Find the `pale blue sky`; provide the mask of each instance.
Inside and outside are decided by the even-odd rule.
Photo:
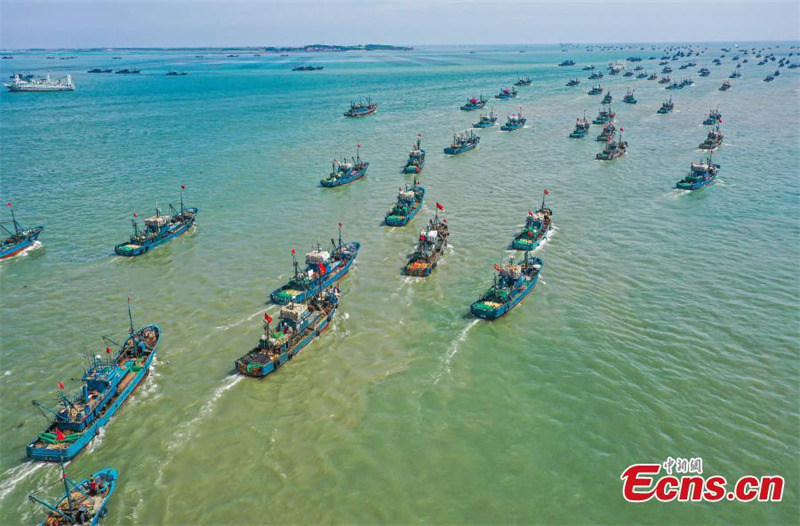
[[[614,1],[592,0],[575,1],[475,0],[280,1],[266,0],[232,1],[160,0],[152,1],[120,0],[69,1],[65,0],[0,0],[0,48],[236,46],[297,45],[309,43],[453,44],[486,44],[515,43],[715,41],[795,40],[799,38],[800,0],[771,2],[728,0],[671,1],[645,0]]]

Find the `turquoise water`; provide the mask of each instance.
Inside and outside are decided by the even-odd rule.
[[[716,90],[734,67],[729,56],[693,87],[678,92],[636,78],[604,77],[617,102],[634,87],[639,104],[614,105],[629,146],[628,156],[609,164],[596,161],[598,125],[584,140],[568,140],[576,116],[597,114],[599,97],[587,97],[588,73],[576,70],[589,62],[601,68],[611,59],[662,54],[658,50],[561,53],[556,47],[227,58],[198,52],[123,52],[123,60],[110,60],[111,53],[69,53],[75,60],[46,60],[43,53],[0,62],[3,79],[13,71],[72,73],[78,91],[46,95],[0,94],[0,198],[14,202],[20,221],[43,225],[42,248],[0,265],[0,524],[32,523],[39,515],[25,495],[57,479],[58,467],[24,463],[24,446],[45,424],[29,400],[53,400],[59,380],[74,388],[86,355],[105,349],[101,335],[119,337],[127,330],[126,295],[131,295],[137,326],[156,321],[165,329],[155,370],[94,444],[67,467],[76,477],[108,466],[121,473],[105,524],[316,524],[316,523],[797,523],[800,448],[800,70],[786,70],[772,84],[760,81],[775,65],[759,66],[752,59],[726,94]],[[284,282],[291,272],[291,248],[300,252],[336,236],[336,223],[363,246],[354,269],[342,283],[342,309],[331,329],[290,364],[262,382],[232,375],[233,362],[257,341],[269,292]],[[626,504],[619,474],[632,463],[702,456],[706,475],[782,474],[788,481],[783,503]],[[538,286],[520,307],[495,323],[473,321],[468,304],[490,285],[494,265],[547,187],[557,229],[537,254],[547,263]],[[177,202],[182,183],[187,204],[200,207],[195,232],[134,261],[113,256],[113,246],[128,236],[130,214]],[[491,95],[527,73],[535,80],[514,102],[490,101],[501,119],[522,107],[527,128],[512,133],[484,129],[479,150],[446,158],[440,150],[479,115],[457,111],[464,98]],[[398,174],[418,131],[429,154],[422,181],[429,191],[423,212],[404,230],[380,225],[405,177]],[[454,245],[428,280],[399,275],[419,229],[443,202]],[[716,105],[724,115],[725,144],[715,157],[723,171],[715,184],[692,194],[674,190],[707,131],[699,122]],[[372,164],[365,180],[337,189],[319,189],[332,159],[356,150]],[[341,116],[350,100],[369,95],[381,105],[375,116],[352,121]],[[141,76],[87,75],[88,68],[140,66]],[[325,66],[325,71],[290,73],[290,65],[306,62]],[[668,93],[673,93],[676,111],[655,115]],[[699,67],[720,54],[718,44],[696,60]],[[164,77],[167,69],[188,69],[188,77]],[[578,74],[583,83],[577,89],[563,85]],[[570,55],[578,68],[554,65]]]

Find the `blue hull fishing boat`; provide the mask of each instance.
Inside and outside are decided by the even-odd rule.
[[[473,124],[473,128],[481,129],[486,128],[492,127],[496,124],[497,120],[497,116],[493,113],[493,109],[488,115],[481,114],[479,121]]]
[[[660,108],[657,111],[658,114],[667,114],[673,111],[674,107],[674,104],[672,100],[672,99],[671,95],[670,98],[664,102]]]
[[[549,195],[549,190],[545,190],[543,194],[543,200],[541,206],[534,211],[529,211],[525,225],[520,233],[517,234],[511,245],[514,250],[528,251],[532,251],[538,248],[548,233],[552,228],[552,210],[545,206],[545,200],[547,195]]]
[[[543,260],[539,258],[530,258],[527,251],[524,260],[516,265],[509,265],[502,267],[495,265],[496,273],[493,286],[476,301],[471,304],[470,310],[476,317],[489,320],[494,320],[506,314],[523,300],[535,287],[544,264]]]
[[[110,348],[106,347],[107,357],[95,356],[82,376],[83,385],[80,392],[70,397],[63,393],[63,384],[59,383],[61,390],[59,400],[60,408],[52,409],[37,400],[32,403],[44,413],[49,413],[53,418],[49,426],[27,445],[27,456],[36,461],[63,462],[71,460],[98,434],[100,428],[104,427],[147,375],[162,335],[160,326],[152,324],[135,331],[131,319],[130,336],[118,349],[116,356],[112,357]]]
[[[270,326],[272,318],[265,312],[264,334],[260,339],[259,344],[245,355],[235,361],[235,368],[241,374],[252,377],[261,378],[271,373],[298,354],[327,329],[338,308],[339,290],[334,288],[319,291],[306,302],[292,304],[282,307],[277,326],[274,330]]]
[[[713,163],[709,155],[705,163],[701,162],[700,163],[690,162],[690,173],[680,181],[676,183],[676,188],[683,190],[696,190],[710,184],[716,177],[721,165]]]
[[[463,105],[459,107],[463,111],[472,111],[484,108],[487,101],[481,94],[478,98],[473,98],[467,99],[467,102]]]
[[[708,132],[707,137],[703,142],[699,144],[699,148],[703,150],[715,150],[723,144],[724,136],[720,129],[719,124],[714,129]]]
[[[7,259],[19,254],[33,246],[36,242],[44,227],[40,226],[31,228],[23,228],[16,219],[14,213],[12,203],[8,202],[8,206],[11,210],[12,218],[11,224],[13,228],[13,231],[0,222],[0,227],[9,236],[0,243],[0,260]]]
[[[156,208],[156,215],[145,219],[145,229],[140,231],[137,221],[137,214],[133,214],[132,223],[134,232],[129,241],[116,245],[114,250],[117,255],[128,257],[135,257],[146,253],[160,245],[164,244],[185,233],[194,225],[198,207],[184,208],[183,195],[184,185],[181,190],[180,210],[176,210],[172,204],[169,205],[172,215],[162,215],[160,208]]]
[[[527,119],[522,115],[520,107],[518,114],[514,115],[509,115],[505,124],[499,128],[503,131],[514,131],[524,127],[526,123]]]
[[[77,483],[67,476],[62,463],[62,472],[61,477],[64,487],[64,494],[57,500],[51,502],[34,493],[28,495],[29,500],[44,507],[49,512],[39,526],[59,526],[76,525],[97,526],[101,518],[107,514],[107,505],[116,488],[118,481],[117,471],[113,469],[104,469],[94,473],[89,477]]]
[[[467,131],[454,135],[453,143],[449,146],[444,148],[444,153],[450,155],[456,155],[475,149],[480,142],[480,137],[473,132]]]
[[[335,187],[347,184],[359,180],[364,177],[369,166],[369,162],[361,160],[359,154],[361,144],[357,145],[357,155],[348,162],[347,160],[341,161],[334,159],[332,165],[332,171],[328,176],[320,181],[321,187]]]
[[[718,108],[710,110],[708,116],[703,120],[702,124],[711,126],[722,123],[722,116]]]
[[[403,173],[410,174],[419,174],[424,168],[426,152],[421,147],[421,134],[418,134],[416,143],[414,144],[410,153],[406,164],[403,169]]]
[[[294,277],[290,279],[288,283],[270,293],[270,299],[272,303],[284,305],[289,303],[307,301],[321,290],[333,284],[344,277],[350,269],[358,254],[360,247],[360,242],[351,242],[344,244],[341,237],[341,224],[340,222],[338,245],[332,238],[333,252],[322,251],[320,247],[306,254],[306,269],[301,272],[293,248],[292,255],[294,270]]]
[[[351,101],[351,108],[342,114],[346,117],[350,117],[353,118],[357,117],[361,117],[369,115],[376,113],[378,108],[378,104],[372,102],[370,98],[367,98],[366,104],[361,101],[357,103]]]
[[[414,218],[421,208],[424,202],[425,188],[417,184],[416,178],[411,186],[406,185],[405,190],[401,188],[398,195],[397,202],[392,209],[388,211],[385,217],[385,223],[387,226],[400,227],[404,226]]]
[[[443,250],[447,245],[447,239],[449,235],[449,228],[446,219],[439,220],[438,215],[438,210],[444,210],[444,207],[436,202],[437,214],[420,233],[417,244],[414,251],[410,256],[407,263],[403,268],[404,275],[418,277],[428,277],[437,266]]]
[[[577,118],[576,123],[575,129],[569,135],[570,138],[574,138],[579,139],[585,137],[589,130],[590,126],[590,122],[586,119],[585,114],[583,118]]]
[[[518,92],[513,88],[509,89],[504,87],[495,97],[497,99],[504,100],[508,100],[512,98],[516,98]]]

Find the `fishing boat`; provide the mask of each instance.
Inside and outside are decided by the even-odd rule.
[[[96,74],[114,73],[112,68],[107,69],[93,68],[93,69],[88,70],[87,73]]]
[[[465,104],[459,107],[462,111],[472,111],[484,108],[487,101],[481,94],[478,98],[469,98]]]
[[[474,123],[473,127],[478,129],[491,127],[495,125],[498,119],[498,117],[494,114],[492,109],[488,115],[481,114],[478,122]]]
[[[305,66],[296,66],[292,68],[292,71],[316,71],[323,70],[324,66],[303,65]]]
[[[601,109],[599,112],[597,117],[593,120],[592,124],[604,124],[609,122],[614,119],[616,115],[610,105],[605,109]]]
[[[421,134],[417,134],[417,142],[413,145],[406,164],[403,169],[403,173],[417,174],[421,172],[424,168],[426,152],[421,147]]]
[[[166,73],[166,76],[187,76],[189,72],[185,71],[181,71],[171,70]]]
[[[128,338],[121,344],[104,337],[105,341],[118,347],[117,353],[112,355],[111,347],[106,347],[106,357],[99,355],[92,358],[81,379],[83,384],[79,392],[69,395],[65,394],[63,384],[59,382],[58,404],[54,409],[34,399],[33,403],[50,421],[48,427],[27,445],[27,456],[33,460],[55,462],[71,460],[104,428],[120,407],[130,396],[149,372],[162,334],[160,326],[151,323],[135,331],[129,300],[128,307],[130,323]]]
[[[596,160],[609,161],[616,159],[626,154],[627,152],[628,143],[622,140],[622,134],[623,130],[621,127],[619,137],[616,141],[612,140],[608,142],[604,150],[596,155]]]
[[[699,76],[703,77],[707,77],[709,76],[711,72],[710,71],[707,67],[704,67],[699,70],[698,71]]]
[[[527,119],[523,116],[520,108],[517,114],[508,115],[506,123],[499,128],[503,131],[514,131],[519,129],[523,127],[526,123]]]
[[[623,77],[632,77],[634,76],[634,72],[632,71],[626,71],[623,75]]]
[[[720,91],[727,91],[731,89],[732,85],[730,81],[727,80],[726,79],[718,89]]]
[[[30,80],[26,80],[18,75],[15,76],[11,83],[4,84],[10,92],[48,92],[75,91],[75,85],[70,74],[58,79],[51,79],[49,72],[45,77],[39,78],[30,78]]]
[[[664,76],[657,82],[660,84],[670,84],[671,82],[671,78],[668,76]]]
[[[576,64],[575,61],[571,60],[565,60],[558,64],[558,66],[563,67],[568,66],[572,66]]]
[[[665,66],[661,71],[662,74],[668,74],[672,72],[673,71],[671,67],[667,66]]]
[[[586,118],[585,111],[583,118],[579,117],[576,120],[576,125],[574,131],[568,136],[571,138],[583,138],[587,134],[590,127],[590,123]]]
[[[568,81],[569,82],[565,85],[568,87],[577,86],[580,84],[580,80],[576,78]]]
[[[737,70],[735,70],[727,77],[730,79],[734,79],[739,78],[741,77],[741,73]]]
[[[198,209],[194,207],[186,208],[183,201],[183,184],[181,190],[180,209],[176,210],[173,205],[168,204],[172,215],[163,215],[160,208],[156,208],[155,215],[144,220],[145,228],[140,230],[137,220],[137,214],[133,214],[132,222],[133,232],[129,241],[116,245],[114,250],[117,255],[128,257],[133,257],[141,255],[185,233],[194,225]]]
[[[533,211],[529,211],[527,216],[525,225],[522,230],[518,233],[512,242],[511,247],[515,250],[532,251],[538,248],[552,228],[552,210],[545,206],[545,198],[549,194],[549,190],[545,190],[543,194],[543,199],[540,207]]]
[[[694,85],[694,81],[690,78],[686,78],[681,81],[680,86],[683,87],[693,86]]]
[[[332,169],[329,175],[320,181],[321,187],[336,187],[356,181],[364,177],[369,167],[369,162],[362,160],[359,153],[362,144],[357,144],[357,155],[348,162],[346,158],[341,161],[335,158],[332,162]]]
[[[301,272],[293,248],[291,252],[293,263],[294,275],[286,284],[271,292],[270,299],[272,303],[284,305],[289,303],[306,301],[322,289],[331,285],[345,276],[350,269],[357,256],[360,249],[360,243],[353,241],[343,244],[341,234],[342,224],[339,222],[339,234],[338,243],[331,238],[332,252],[324,251],[319,245],[305,255],[306,268]]]
[[[444,210],[444,207],[436,202],[437,212],[434,217],[425,228],[421,230],[414,252],[410,256],[407,263],[403,269],[404,273],[409,276],[422,277],[428,277],[436,267],[443,250],[447,245],[447,238],[449,235],[448,225],[446,219],[439,219],[438,214],[438,210]]]
[[[604,97],[601,102],[602,105],[610,105],[613,99],[609,89],[606,93]]]
[[[667,114],[673,111],[674,107],[674,104],[672,100],[672,99],[671,95],[670,98],[662,103],[662,105],[657,111],[658,114]]]
[[[361,117],[373,114],[377,111],[378,105],[377,103],[373,103],[369,97],[368,97],[365,104],[361,100],[357,103],[352,101],[351,104],[350,109],[342,114],[346,117]]]
[[[647,77],[648,82],[649,81],[657,80],[658,78],[658,76],[654,73]]]
[[[709,125],[713,126],[722,122],[722,117],[721,113],[718,107],[715,109],[710,109],[708,115],[702,122],[703,125]]]
[[[674,90],[683,89],[684,86],[683,85],[676,82],[671,83],[673,84],[668,85],[665,89],[670,90]]]
[[[246,376],[260,378],[274,372],[282,365],[297,355],[328,328],[338,308],[339,292],[338,287],[322,288],[305,302],[295,302],[283,305],[275,329],[271,327],[272,318],[267,312],[263,323],[264,332],[257,345],[246,354],[235,361],[235,367],[238,372]]]
[[[593,65],[587,65],[582,68],[583,71],[591,71],[595,69],[595,66]]]
[[[518,92],[514,88],[508,89],[509,88],[504,88],[494,97],[502,100],[507,100],[512,98],[516,98]]]
[[[635,104],[638,102],[637,101],[634,95],[634,90],[628,89],[627,93],[626,94],[623,98],[623,102],[626,103],[631,104]]]
[[[97,526],[101,518],[107,514],[107,505],[117,486],[118,475],[116,470],[107,468],[96,472],[77,483],[67,475],[62,462],[61,474],[60,478],[64,488],[64,494],[59,498],[53,501],[47,500],[35,492],[27,496],[29,500],[47,509],[47,515],[39,526],[69,526],[76,525]]]
[[[526,86],[530,86],[532,83],[532,79],[528,76],[527,75],[523,78],[521,77],[516,81],[515,86],[520,86],[518,87]]]
[[[400,187],[396,204],[387,213],[385,217],[385,225],[390,226],[399,227],[404,226],[415,217],[424,202],[425,188],[419,185],[415,179],[412,185],[406,185],[404,189]]]
[[[700,149],[707,150],[715,150],[722,145],[723,139],[724,138],[723,134],[720,130],[720,126],[718,124],[714,129],[708,132],[707,137],[699,146]]]
[[[115,72],[117,74],[139,74],[141,70],[134,68],[122,68],[124,69],[120,69]]]
[[[11,212],[12,218],[11,222],[0,222],[0,226],[7,236],[0,244],[0,260],[8,259],[19,254],[32,247],[37,241],[44,227],[40,226],[29,228],[25,228],[16,220],[12,204],[9,201],[8,206]],[[13,228],[13,231],[4,225],[10,224]]]
[[[593,87],[588,91],[588,95],[592,96],[597,95],[599,95],[603,93],[603,88],[599,85],[594,87]]]
[[[594,72],[587,78],[590,80],[595,80],[602,79],[604,76],[605,75],[601,72]]]
[[[477,300],[471,304],[470,310],[476,317],[489,320],[494,320],[504,315],[523,300],[535,287],[544,264],[543,260],[537,257],[531,258],[527,251],[524,259],[516,265],[510,264],[502,267],[496,264],[494,282],[490,289]]]
[[[642,72],[636,75],[637,80],[638,79],[644,79],[648,78],[648,76],[646,72]]]
[[[771,82],[774,80],[774,76],[770,75],[767,75],[763,80],[763,82]]]
[[[713,163],[709,154],[706,161],[697,163],[693,162],[690,163],[690,173],[676,183],[676,188],[683,190],[695,190],[703,187],[709,184],[716,178],[720,165]]]
[[[466,131],[454,135],[452,144],[444,149],[444,154],[454,155],[463,153],[475,149],[480,142],[480,137],[471,131]]]
[[[616,129],[614,123],[610,121],[604,125],[603,129],[596,139],[599,142],[611,142],[614,138],[616,133]]]

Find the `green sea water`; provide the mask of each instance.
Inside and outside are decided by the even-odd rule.
[[[41,515],[25,495],[58,479],[59,467],[25,462],[25,444],[46,425],[29,400],[54,400],[58,380],[75,389],[86,357],[104,351],[101,336],[122,337],[127,327],[126,296],[131,295],[136,324],[160,323],[165,334],[152,373],[93,444],[66,468],[74,478],[110,466],[121,475],[104,524],[376,524],[642,523],[797,524],[800,501],[800,308],[800,70],[786,70],[770,84],[761,81],[777,64],[758,66],[752,58],[728,93],[716,90],[735,66],[731,52],[707,79],[695,71],[722,53],[718,43],[695,59],[698,67],[672,73],[673,80],[693,75],[695,86],[671,93],[652,80],[605,76],[630,153],[614,163],[596,162],[598,125],[582,140],[567,139],[577,116],[596,116],[601,98],[585,95],[592,83],[580,67],[633,56],[662,55],[649,47],[592,52],[551,48],[434,48],[411,51],[227,58],[221,51],[63,52],[76,60],[47,60],[45,53],[18,54],[0,64],[3,79],[16,70],[74,75],[76,93],[0,95],[0,198],[13,202],[21,223],[46,225],[39,248],[0,266],[0,524],[32,523]],[[362,242],[361,255],[342,284],[341,310],[331,328],[285,368],[261,381],[235,376],[232,363],[257,342],[269,292],[286,281],[292,270],[290,253],[333,238],[341,220],[344,239]],[[706,476],[783,475],[787,487],[782,503],[626,503],[619,475],[633,462],[660,463],[668,457],[703,457]],[[556,230],[536,255],[546,262],[539,284],[525,302],[497,322],[475,321],[468,305],[491,284],[494,263],[509,257],[508,245],[547,187]],[[187,205],[200,207],[196,230],[142,258],[114,257],[113,246],[129,236],[129,217],[177,202],[181,183]],[[454,133],[468,127],[479,115],[457,110],[468,96],[491,96],[526,73],[534,79],[513,102],[489,101],[502,121],[521,107],[529,122],[518,132],[481,131],[480,149],[454,158],[441,153]],[[380,224],[406,177],[398,173],[418,132],[429,155],[421,180],[428,190],[425,208],[407,228],[390,229]],[[399,271],[437,201],[445,206],[453,244],[433,276],[424,280],[404,278]],[[709,129],[700,124],[710,108],[720,106],[725,141],[715,158],[723,167],[716,183],[694,194],[673,190]],[[353,154],[357,143],[370,166],[366,179],[335,190],[318,187],[333,158]],[[351,100],[368,96],[381,105],[376,115],[354,121],[341,116]],[[89,75],[88,68],[140,66],[139,76]],[[304,62],[326,66],[322,72],[292,72],[290,67]],[[655,112],[670,93],[677,109],[667,116]],[[635,89],[638,105],[620,104],[627,87]],[[187,77],[165,77],[167,69],[186,69]],[[573,69],[554,66],[567,57],[579,62]],[[577,89],[563,86],[575,75],[583,80]],[[643,61],[649,74],[657,61]]]

